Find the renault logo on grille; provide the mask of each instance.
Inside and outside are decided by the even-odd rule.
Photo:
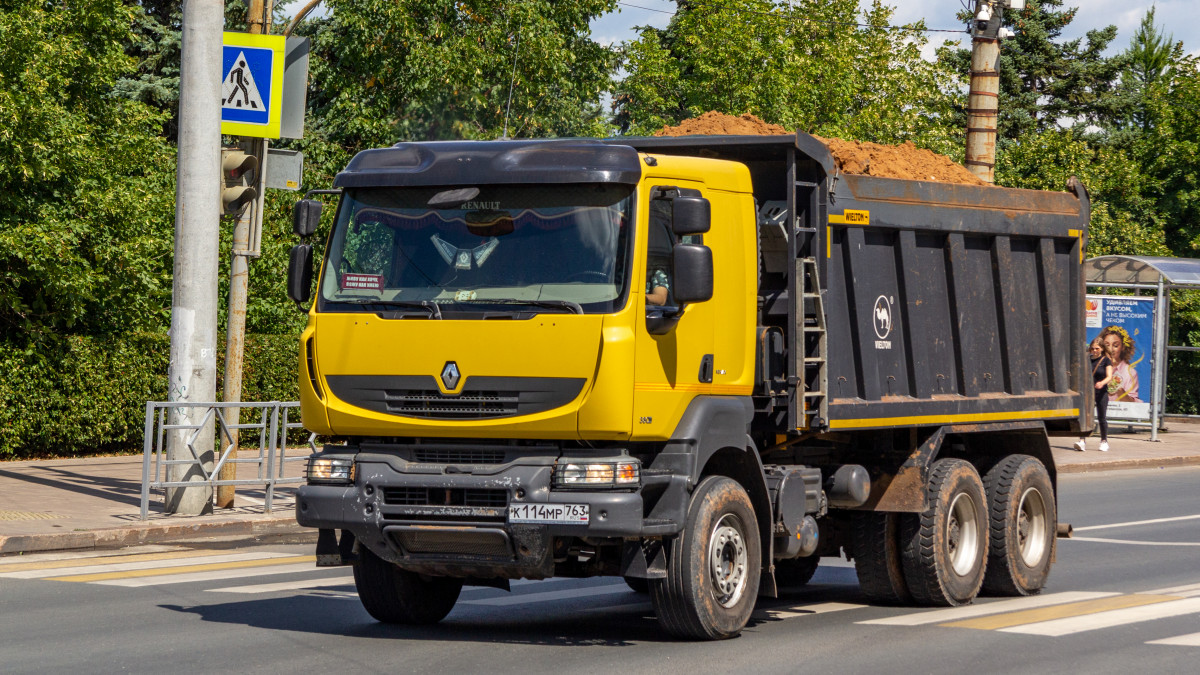
[[[455,389],[460,379],[460,373],[455,362],[448,361],[441,372],[441,379],[444,386],[447,390],[451,390]]]

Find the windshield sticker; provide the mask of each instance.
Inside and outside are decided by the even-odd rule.
[[[455,301],[463,302],[467,302],[475,300],[477,296],[476,290],[458,290],[455,295]]]
[[[344,273],[341,277],[341,286],[342,290],[371,290],[382,291],[384,287],[384,279],[382,275],[355,273]]]

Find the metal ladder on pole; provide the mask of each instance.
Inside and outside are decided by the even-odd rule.
[[[798,324],[800,335],[801,355],[797,370],[801,377],[802,394],[800,417],[803,421],[804,428],[813,429],[826,427],[828,420],[827,334],[816,259],[811,256],[799,259],[800,283],[802,293]]]

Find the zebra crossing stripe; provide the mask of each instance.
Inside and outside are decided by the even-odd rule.
[[[1118,596],[1058,605],[1003,614],[940,624],[940,626],[969,628],[985,630],[997,630],[1023,625],[1076,617],[1147,605],[1167,602],[1178,599],[1170,596],[1130,595]]]
[[[125,562],[79,565],[67,567],[55,567],[43,569],[28,569],[0,574],[0,577],[26,579],[57,579],[63,577],[93,573],[109,573],[156,569],[175,569],[203,564],[220,563],[249,560],[254,561],[283,557],[288,554],[272,553],[239,553],[241,554],[193,555],[171,559],[154,558]]]
[[[160,567],[149,569],[116,571],[51,577],[47,580],[75,582],[95,582],[140,577],[148,577],[196,572],[214,571],[305,562],[315,562],[315,556],[290,556],[274,558],[261,558],[202,564],[185,565],[172,567]]]
[[[178,550],[172,551],[125,555],[79,556],[61,557],[56,559],[32,561],[24,561],[16,563],[0,564],[0,576],[8,576],[13,572],[45,570],[149,561],[158,561],[221,555],[220,551],[206,550]]]
[[[1182,597],[1192,597],[1200,594],[1200,583],[1189,584],[1147,591],[1143,593],[1154,595],[1174,595]]]
[[[458,604],[489,606],[506,606],[541,602],[566,599],[580,599],[594,596],[633,593],[625,584],[621,583],[589,588],[530,593],[520,595],[462,601]]]
[[[929,611],[858,622],[864,624],[912,626],[932,624],[1002,613],[1077,602],[1087,600],[1117,596],[1119,593],[1070,591],[1064,592],[1031,596],[1000,601],[981,603],[940,610]]]
[[[1119,626],[1200,612],[1200,598],[1172,599],[1167,596],[1154,596],[1168,600],[1104,612],[1089,616],[1081,616],[1051,620],[999,629],[1003,632],[1017,633],[1057,637],[1087,631]],[[1143,598],[1148,596],[1130,596]]]
[[[343,575],[343,576],[308,579],[284,582],[208,589],[208,592],[254,594],[268,593],[339,586],[354,584],[353,575]]]
[[[752,617],[759,620],[783,620],[802,616],[865,608],[868,605],[848,603],[827,602],[812,604],[781,607],[758,610],[753,613]]]
[[[145,577],[122,578],[89,582],[94,584],[124,587],[143,587],[163,585],[214,581],[257,576],[312,573],[316,568],[310,562],[270,567],[262,566],[187,573]]]
[[[1191,634],[1156,640],[1146,642],[1145,644],[1162,645],[1193,646],[1200,646],[1200,632]]]

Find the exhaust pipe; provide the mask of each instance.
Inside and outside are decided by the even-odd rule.
[[[1059,523],[1057,526],[1057,538],[1063,538],[1065,539],[1072,538],[1073,534],[1073,528],[1071,524],[1067,523]]]

